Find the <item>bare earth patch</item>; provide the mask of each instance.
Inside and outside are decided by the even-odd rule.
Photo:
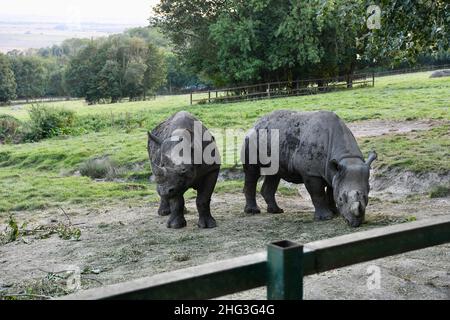
[[[399,134],[412,132],[419,131],[430,130],[434,126],[446,123],[449,121],[423,120],[401,121],[377,120],[368,120],[366,121],[361,121],[349,123],[347,124],[350,129],[355,137],[370,137],[379,136],[387,134]]]
[[[391,202],[373,198],[368,210],[367,223],[360,229],[351,229],[339,218],[325,222],[313,222],[313,205],[303,191],[301,197],[289,197],[279,196],[280,205],[285,209],[286,214],[272,215],[264,212],[258,216],[245,215],[242,210],[243,194],[226,194],[214,196],[212,209],[218,222],[218,228],[211,230],[201,230],[196,227],[197,216],[193,199],[186,202],[189,212],[187,216],[188,228],[181,230],[168,230],[165,225],[167,218],[157,216],[157,204],[153,203],[142,207],[116,207],[95,209],[81,208],[64,208],[71,221],[82,230],[81,241],[62,240],[56,234],[47,239],[39,239],[31,235],[0,247],[0,294],[12,294],[26,291],[36,294],[57,295],[62,293],[46,286],[49,275],[71,266],[77,266],[83,271],[82,278],[83,289],[119,282],[265,250],[267,243],[283,239],[289,239],[304,243],[373,228],[446,214],[450,211],[450,198],[435,199],[421,198]],[[306,299],[385,298],[393,299],[414,298],[441,299],[449,298],[449,266],[450,261],[449,246],[441,246],[375,262],[338,270],[305,278]],[[14,215],[19,223],[27,222],[27,228],[64,222],[68,219],[59,209],[34,212],[21,212]],[[382,267],[382,290],[368,291],[365,284],[367,280],[366,267],[372,264]],[[264,298],[264,290],[260,289],[232,296],[230,298]],[[0,230],[4,229],[6,221],[2,218]]]

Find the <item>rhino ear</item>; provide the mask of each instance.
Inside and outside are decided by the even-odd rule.
[[[334,172],[338,172],[342,170],[343,168],[344,167],[340,164],[339,163],[336,159],[332,159],[329,164],[330,169],[334,171]]]
[[[160,138],[153,134],[149,131],[148,134],[149,140],[151,140],[158,144],[159,145],[161,145],[163,141]]]
[[[370,168],[372,164],[378,157],[377,153],[375,151],[371,151],[373,152],[370,152],[367,160],[366,163]]]

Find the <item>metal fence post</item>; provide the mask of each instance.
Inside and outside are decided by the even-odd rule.
[[[303,246],[290,241],[280,241],[268,245],[267,274],[268,275],[267,284],[267,296],[268,300],[299,300],[303,299],[303,267],[302,262],[303,250]]]

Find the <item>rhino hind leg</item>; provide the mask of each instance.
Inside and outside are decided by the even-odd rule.
[[[179,196],[177,197],[169,200],[170,209],[171,213],[167,224],[168,228],[176,229],[180,229],[186,227],[187,224],[184,215],[185,202],[183,196]]]
[[[316,221],[329,220],[333,218],[334,216],[333,212],[330,207],[327,194],[325,190],[326,184],[322,178],[314,177],[310,177],[307,179],[305,179],[305,186],[308,191],[310,195],[315,208],[315,215],[314,217]]]
[[[206,176],[198,189],[196,203],[199,215],[198,226],[203,229],[212,228],[216,228],[217,224],[214,218],[212,217],[210,209],[211,197],[215,188],[215,187],[219,173],[219,170],[218,170],[211,173]]]
[[[169,201],[165,198],[161,198],[160,205],[158,211],[158,215],[162,216],[166,216],[170,215],[171,212],[170,209]]]
[[[244,208],[245,213],[252,214],[257,214],[261,213],[261,211],[257,204],[256,199],[256,190],[257,184],[260,174],[259,167],[252,165],[244,165],[245,178],[244,191],[246,201],[245,210]]]
[[[270,213],[277,214],[285,212],[278,205],[276,201],[275,194],[278,188],[281,179],[279,176],[275,175],[273,176],[266,176],[262,187],[261,193],[264,199],[267,204],[267,211]]]

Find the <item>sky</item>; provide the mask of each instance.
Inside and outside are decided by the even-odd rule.
[[[97,22],[109,22],[142,25],[147,25],[151,12],[151,8],[160,0],[0,0],[0,18],[18,18],[35,19],[40,21],[44,18],[50,18],[54,21],[70,23]]]

